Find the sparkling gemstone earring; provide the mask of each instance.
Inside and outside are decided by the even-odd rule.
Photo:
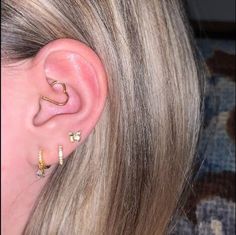
[[[63,146],[61,145],[58,146],[58,150],[59,164],[62,165],[63,165]]]
[[[69,132],[69,138],[71,142],[79,142],[81,138],[81,132],[79,131],[75,132]]]
[[[46,165],[44,160],[43,157],[43,151],[44,150],[40,149],[38,155],[38,170],[36,174],[37,174],[37,176],[41,177],[39,178],[45,177],[45,169],[49,169],[47,168],[51,167]]]

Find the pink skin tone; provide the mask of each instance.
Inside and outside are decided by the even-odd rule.
[[[63,145],[64,157],[65,158],[82,143],[91,132],[98,121],[105,104],[107,93],[107,81],[104,67],[96,54],[87,46],[77,41],[69,39],[61,39],[51,42],[42,48],[34,58],[30,58],[23,61],[15,62],[10,66],[2,64],[2,121],[1,125],[2,135],[1,169],[2,179],[2,235],[17,235],[22,234],[22,231],[29,217],[31,209],[35,202],[42,188],[45,184],[52,170],[58,163],[58,145]],[[49,86],[50,79],[57,80],[66,84],[68,93],[70,97],[68,103],[63,106],[59,106],[40,99],[42,95],[62,103],[66,98],[61,86],[57,85],[53,87]],[[38,152],[41,147],[44,152],[44,159],[47,165],[52,165],[45,178],[39,179],[36,175],[38,160]],[[78,143],[70,143],[68,133],[71,131],[81,131],[81,141]]]

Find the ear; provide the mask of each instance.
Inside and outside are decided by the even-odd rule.
[[[64,159],[80,144],[84,141],[91,132],[98,121],[104,107],[107,94],[107,83],[105,71],[102,63],[94,51],[84,44],[75,40],[67,39],[59,39],[48,44],[40,50],[36,57],[32,59],[32,64],[28,72],[29,79],[37,96],[35,100],[35,107],[32,112],[32,121],[28,128],[32,136],[35,140],[35,151],[42,149],[44,152],[44,159],[46,164],[50,165],[58,163],[58,145],[63,146]],[[80,142],[71,142],[69,136],[69,132],[81,132]],[[34,157],[30,161],[37,164],[38,159]]]

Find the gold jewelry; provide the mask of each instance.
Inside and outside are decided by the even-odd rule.
[[[71,142],[75,142],[75,141],[79,142],[81,138],[81,132],[79,131],[75,132],[69,132],[69,138]]]
[[[63,165],[63,146],[61,145],[58,146],[58,150],[59,164],[62,165]]]
[[[38,175],[36,176],[42,177],[40,178],[45,177],[45,169],[49,168],[51,166],[47,166],[44,161],[43,156],[43,150],[40,149],[38,155],[38,170],[36,174]]]
[[[63,83],[55,80],[49,85],[53,87],[55,85],[61,85],[63,89],[63,92],[66,96],[66,100],[63,102],[58,102],[49,98],[45,96],[41,96],[41,100],[42,99],[49,102],[59,106],[63,106],[66,105],[67,101],[68,103],[69,97],[69,93],[68,95],[65,83]]]

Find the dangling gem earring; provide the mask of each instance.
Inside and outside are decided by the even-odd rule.
[[[45,177],[45,169],[47,169],[51,166],[47,166],[44,161],[43,156],[43,151],[44,150],[40,149],[38,155],[38,170],[36,174],[37,174],[37,176],[41,177],[39,178]]]

